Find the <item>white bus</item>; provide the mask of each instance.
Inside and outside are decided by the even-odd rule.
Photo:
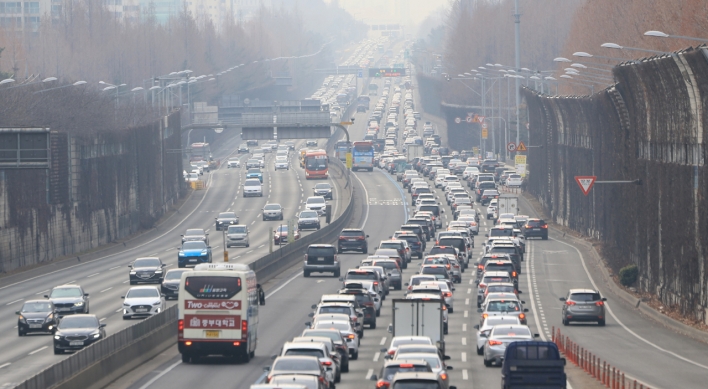
[[[247,265],[239,264],[217,263],[219,264],[199,264],[191,271],[184,272],[181,277],[179,290],[178,309],[178,348],[184,363],[189,363],[200,357],[215,355],[238,357],[247,362],[253,357],[257,343],[257,334],[259,302],[265,304],[264,298],[256,279],[256,274]]]

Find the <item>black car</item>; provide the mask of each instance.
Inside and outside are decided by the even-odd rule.
[[[166,300],[172,298],[178,299],[178,293],[181,276],[185,271],[188,271],[188,269],[170,269],[164,276],[161,286],[161,292],[165,297]]]
[[[18,316],[18,321],[17,325],[18,331],[18,336],[23,336],[29,333],[36,332],[55,333],[58,320],[56,309],[51,301],[43,300],[29,300],[24,303],[20,311],[15,312]]]
[[[289,150],[294,150],[295,148],[295,142],[293,141],[286,141],[285,144],[286,145],[288,146]]]
[[[338,253],[341,253],[346,250],[359,250],[366,255],[368,252],[368,244],[367,239],[369,236],[361,229],[351,228],[347,228],[342,230],[338,239]]]
[[[363,310],[364,314],[364,325],[369,325],[369,329],[376,329],[377,313],[375,306],[374,298],[381,298],[379,297],[372,297],[369,293],[367,289],[359,288],[351,288],[356,284],[352,283],[349,288],[339,290],[339,294],[356,295],[356,301]]]
[[[237,151],[239,154],[242,153],[249,153],[250,151],[248,147],[248,144],[245,143],[240,145]]]
[[[522,232],[525,238],[536,237],[540,237],[544,240],[548,240],[548,227],[547,223],[543,220],[539,219],[528,219],[526,223],[523,227]]]
[[[400,234],[396,236],[395,235],[395,239],[408,241],[407,242],[411,250],[411,255],[417,255],[418,259],[422,259],[424,249],[421,241],[417,235],[413,233],[407,233],[405,234]]]
[[[216,231],[223,231],[227,230],[229,225],[234,225],[238,224],[239,220],[238,216],[233,212],[221,212],[216,219]]]
[[[145,258],[137,258],[132,264],[127,266],[132,269],[129,274],[129,279],[131,286],[140,282],[155,283],[162,284],[164,277],[164,265],[158,257],[147,257]]]
[[[81,314],[63,318],[59,324],[53,340],[54,354],[61,354],[65,351],[77,351],[89,345],[106,337],[105,328],[106,324],[102,324],[95,315]]]
[[[184,235],[182,235],[182,243],[190,241],[204,241],[207,245],[209,244],[208,235],[203,229],[188,229]]]
[[[247,140],[246,143],[248,146],[256,146],[258,145],[258,141],[256,140]]]
[[[321,196],[325,198],[326,199],[328,199],[332,200],[333,198],[333,192],[331,184],[327,183],[319,183],[313,188],[314,192],[314,196]]]
[[[61,317],[68,314],[85,313],[89,313],[89,294],[84,291],[81,286],[72,284],[71,284],[54,287],[49,295],[43,296],[51,301],[57,312]]]

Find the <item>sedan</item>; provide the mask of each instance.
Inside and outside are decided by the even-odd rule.
[[[182,243],[190,241],[202,241],[208,245],[209,244],[208,235],[203,229],[188,229],[184,235],[182,235]]]
[[[81,286],[72,284],[68,285],[64,285],[53,288],[49,295],[45,295],[55,307],[59,315],[62,316],[67,314],[84,313],[89,313],[89,294],[84,292]]]
[[[274,231],[274,244],[278,245],[283,244],[288,244],[288,225],[279,225]],[[297,241],[300,237],[300,232],[296,229],[293,233],[293,239]]]
[[[262,216],[262,221],[271,220],[283,220],[283,209],[281,205],[277,203],[269,203],[271,204],[266,204],[262,210],[263,211]]]
[[[310,229],[314,229],[319,230],[321,227],[319,215],[316,211],[301,211],[298,217],[298,229],[301,230]]]
[[[481,336],[486,339],[483,352],[485,366],[489,367],[494,363],[501,364],[506,348],[509,343],[523,341],[533,341],[539,334],[532,334],[528,326],[524,325],[498,325],[493,327],[488,335],[482,334]]]
[[[123,320],[139,317],[148,317],[164,311],[165,307],[164,297],[156,287],[152,286],[137,286],[130,289],[126,295],[120,297],[123,299],[122,314]]]
[[[139,282],[148,282],[161,284],[164,277],[163,275],[165,264],[164,265],[158,257],[147,257],[145,258],[137,258],[132,264],[127,266],[131,269],[129,273],[129,280],[131,285],[137,284]],[[202,242],[188,242],[187,244],[205,244]]]
[[[173,298],[178,299],[178,293],[181,276],[188,269],[172,269],[167,271],[162,282],[160,291],[165,297],[165,299]]]
[[[484,346],[493,327],[497,325],[517,325],[521,324],[517,316],[501,316],[491,316],[484,319],[481,325],[475,325],[474,328],[477,329],[476,338],[476,350],[478,355],[483,355]]]
[[[29,300],[24,303],[20,311],[15,312],[18,316],[17,326],[18,332],[18,336],[24,336],[29,333],[36,332],[42,332],[55,333],[58,320],[56,309],[51,301],[43,300]]]
[[[216,231],[222,231],[227,230],[228,226],[238,224],[240,218],[233,212],[221,212],[215,220],[216,220],[216,226],[215,224]]]
[[[277,156],[274,165],[274,169],[277,170],[281,169],[285,170],[289,170],[289,162],[287,156]]]
[[[327,183],[317,183],[313,189],[314,193],[314,196],[321,196],[325,198],[325,199],[329,199],[331,200],[333,199],[332,188],[331,184]]]
[[[105,328],[106,324],[102,324],[95,315],[81,314],[63,318],[59,324],[55,333],[53,343],[54,354],[62,354],[66,351],[77,351],[97,341],[106,337]]]
[[[230,168],[240,168],[240,160],[241,159],[233,157],[235,158],[229,158],[227,162],[227,169]]]
[[[327,373],[317,357],[311,356],[293,356],[283,356],[277,357],[270,368],[266,368],[268,373],[265,382],[270,383],[273,378],[280,375],[291,374],[296,374],[316,376],[323,382],[327,381]]]
[[[432,373],[436,374],[444,383],[442,387],[445,388],[449,387],[449,377],[446,370],[451,370],[454,368],[451,366],[446,366],[442,359],[439,355],[435,354],[425,353],[407,353],[402,355],[402,359],[418,360],[422,360],[427,362],[430,366],[432,370]]]
[[[350,321],[331,321],[323,320],[317,322],[312,330],[334,329],[339,330],[342,336],[346,339],[351,361],[358,359],[358,355],[360,339],[356,331],[352,326]],[[305,332],[309,333],[310,329]],[[305,324],[309,326],[309,323]]]
[[[262,184],[263,180],[263,176],[261,170],[258,168],[251,168],[247,170],[246,179],[253,178],[257,178]]]

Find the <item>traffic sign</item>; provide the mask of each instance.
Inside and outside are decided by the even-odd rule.
[[[466,119],[467,123],[472,123],[473,121],[473,117],[468,116]]]
[[[352,154],[351,152],[347,152],[346,155],[346,165],[347,169],[351,169],[353,164],[352,158]]]
[[[480,116],[478,115],[476,116],[477,122],[482,123],[484,123],[485,117],[486,116]]]
[[[595,176],[575,176],[576,181],[580,187],[584,195],[588,195],[595,182],[597,177]]]
[[[507,145],[507,150],[510,152],[514,152],[516,149],[516,144],[512,142],[509,142]]]
[[[482,137],[483,139],[487,139],[488,137],[488,130],[485,128],[483,128],[482,131]]]
[[[454,121],[456,122],[454,123],[460,124],[461,122],[461,118],[457,117],[456,117]]]
[[[520,141],[516,149],[517,152],[526,151],[527,151],[527,148],[523,142],[524,141]]]
[[[487,123],[482,123],[482,127],[483,129],[487,129],[488,128]]]

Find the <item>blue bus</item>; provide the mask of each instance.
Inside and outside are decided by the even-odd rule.
[[[374,147],[372,141],[358,141],[353,143],[352,152],[352,171],[357,170],[364,170],[373,171],[374,165]]]

